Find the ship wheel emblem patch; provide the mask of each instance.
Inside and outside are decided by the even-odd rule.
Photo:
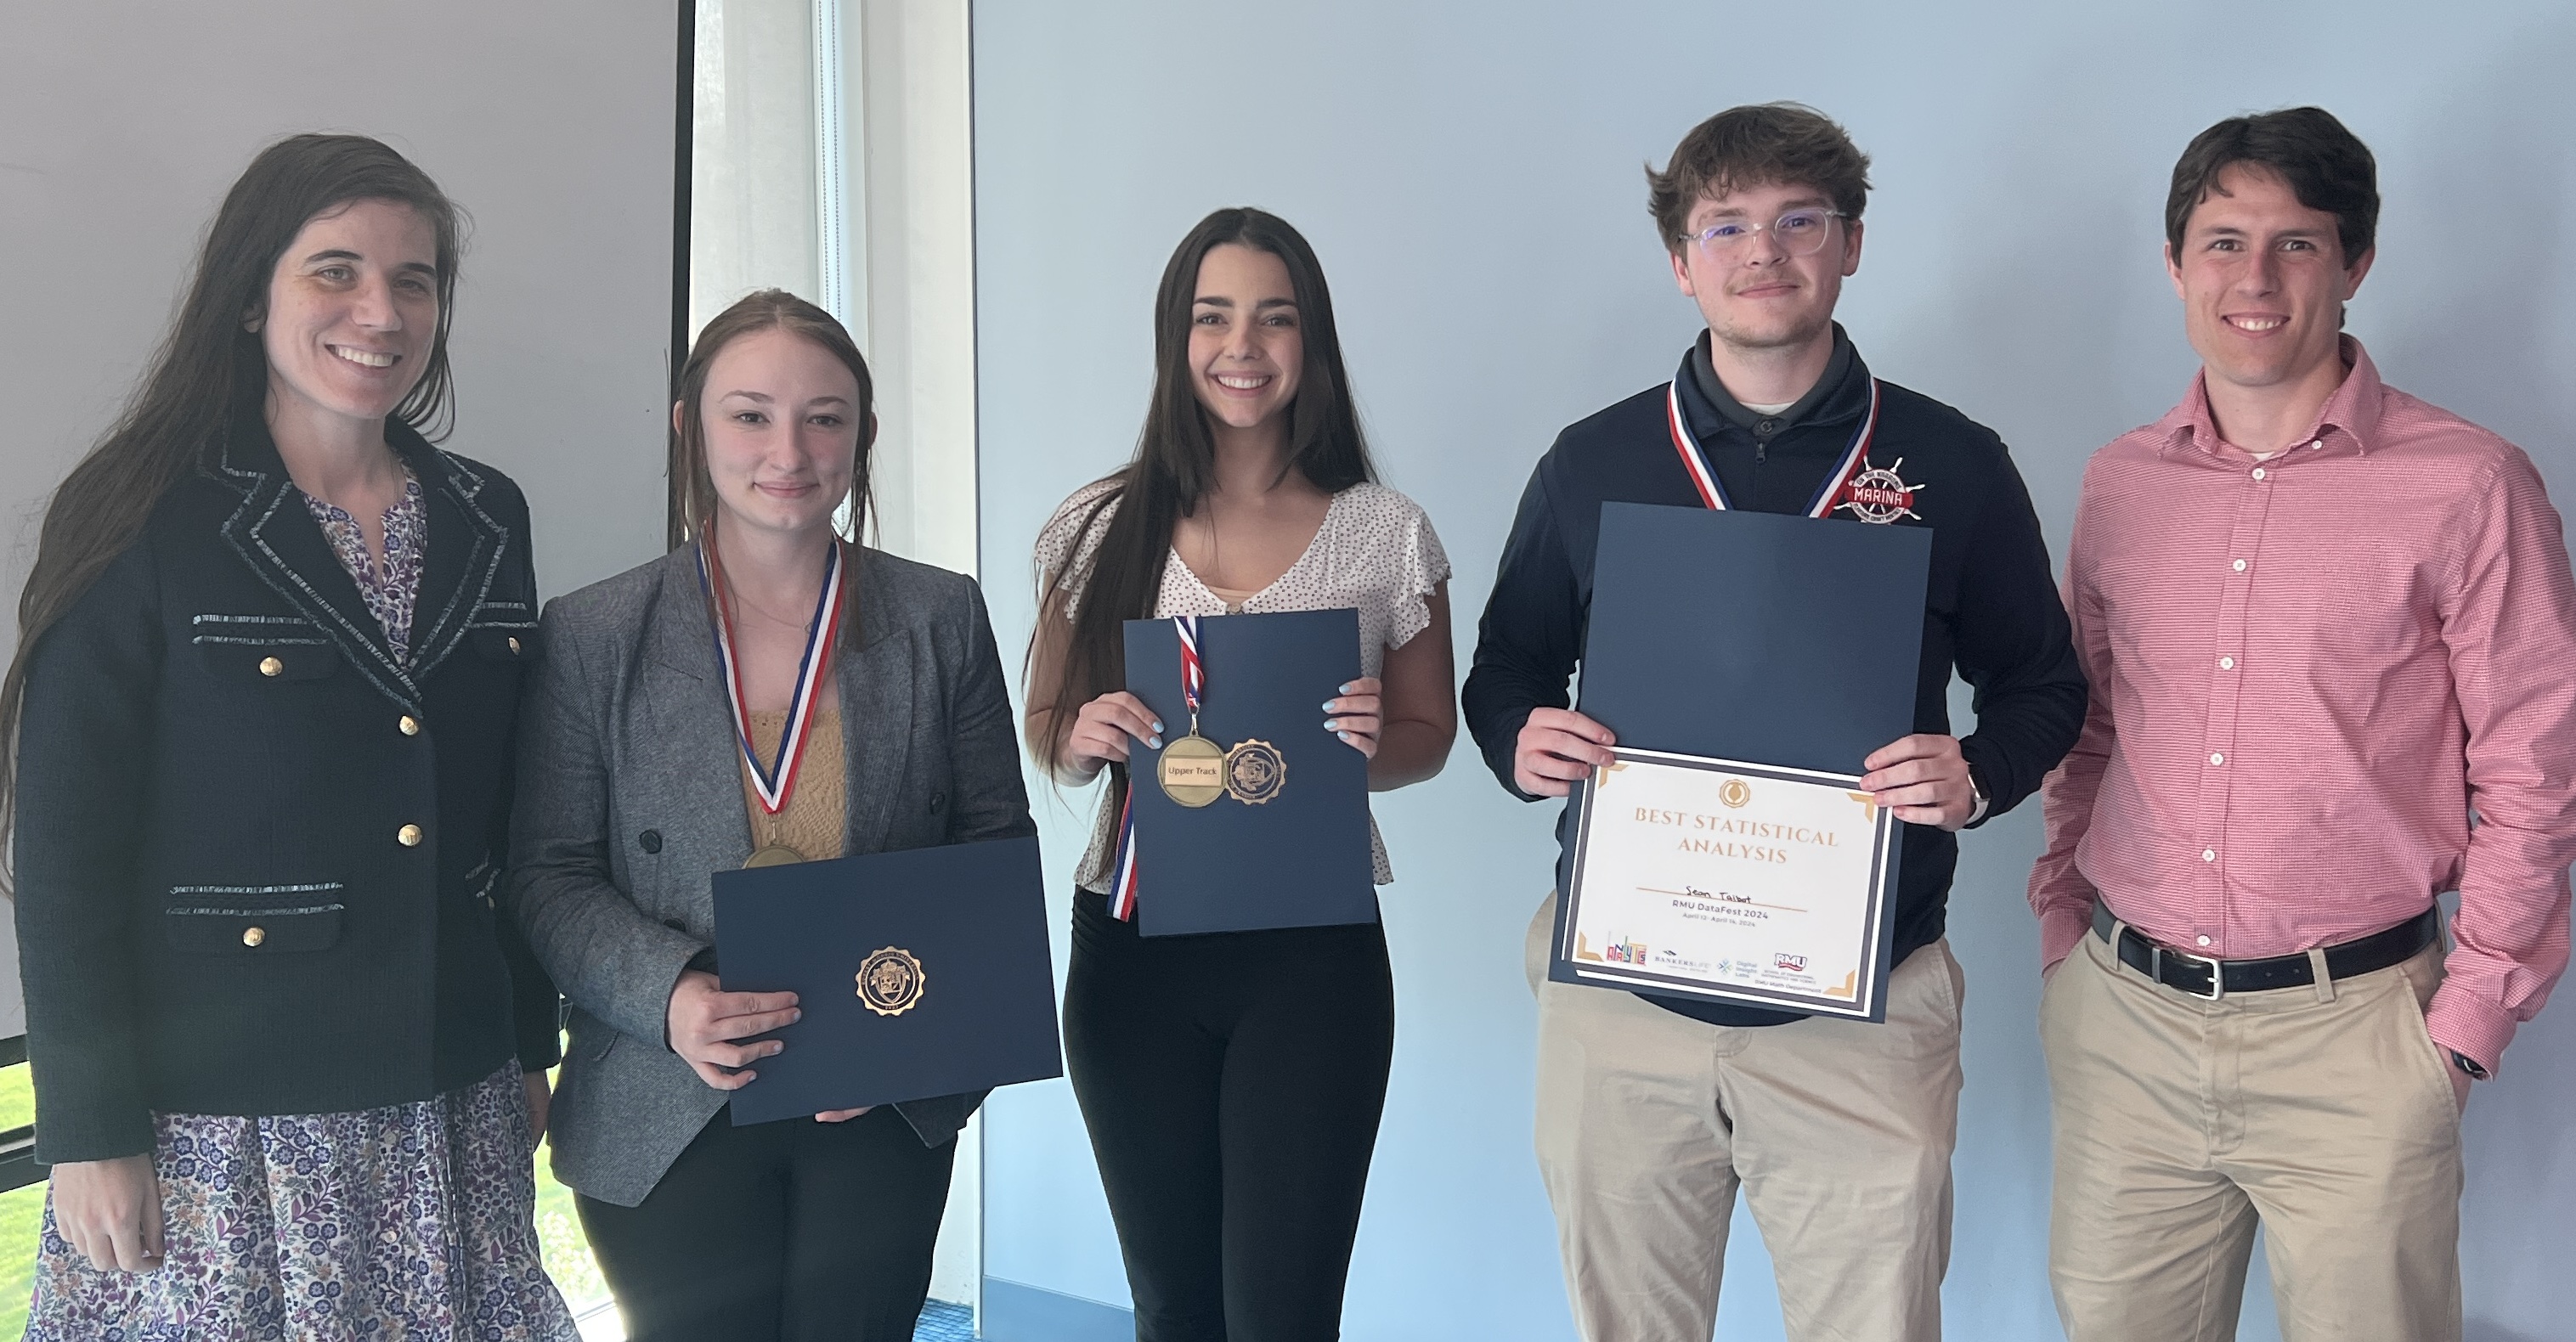
[[[1904,459],[1899,457],[1890,467],[1864,469],[1852,477],[1842,490],[1833,511],[1849,510],[1859,521],[1876,524],[1891,524],[1902,518],[1922,519],[1911,509],[1916,495],[1924,486],[1907,484],[1899,475]]]

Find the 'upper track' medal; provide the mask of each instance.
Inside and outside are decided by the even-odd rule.
[[[1226,779],[1228,752],[1198,733],[1198,718],[1204,685],[1204,673],[1197,647],[1196,617],[1179,617],[1174,620],[1179,638],[1184,696],[1192,720],[1188,734],[1170,742],[1162,751],[1158,764],[1158,780],[1166,795],[1179,805],[1192,808],[1205,807],[1230,791]]]

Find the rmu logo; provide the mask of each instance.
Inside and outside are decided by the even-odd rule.
[[[1782,953],[1774,955],[1774,968],[1785,971],[1803,972],[1808,962],[1806,957]]]

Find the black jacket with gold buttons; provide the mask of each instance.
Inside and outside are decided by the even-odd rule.
[[[518,699],[535,648],[536,602],[525,499],[504,475],[434,447],[396,421],[387,436],[423,486],[427,530],[408,661],[397,660],[261,428],[239,429],[218,461],[170,488],[139,538],[41,639],[29,662],[19,761],[16,921],[37,1101],[39,1160],[55,1164],[151,1151],[153,1111],[245,1115],[352,1111],[425,1098],[481,1079],[513,1058],[532,1070],[555,1061],[558,998],[501,909]]]

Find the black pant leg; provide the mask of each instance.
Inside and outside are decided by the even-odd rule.
[[[736,1130],[725,1112],[719,1110],[639,1207],[624,1208],[583,1196],[576,1199],[582,1226],[627,1324],[629,1342],[778,1342],[785,1252],[786,1153],[773,1124]]]
[[[943,1215],[957,1142],[928,1148],[893,1106],[881,1106],[839,1125],[807,1119],[783,1120],[793,1152],[787,1194],[787,1235],[783,1342],[911,1342],[929,1287],[936,1239]]]
[[[1237,979],[1245,995],[1227,1049],[1219,1109],[1224,1157],[1223,1270],[1228,1342],[1328,1342],[1339,1337],[1344,1291],[1391,1066],[1394,1023],[1391,971],[1382,927],[1371,925],[1262,932],[1263,952]]]
[[[1222,1043],[1203,1026],[1196,990],[1201,966],[1193,960],[1213,938],[1144,939],[1132,925],[1109,919],[1102,896],[1075,893],[1074,944],[1065,993],[1064,1028],[1069,1075],[1092,1142],[1135,1303],[1138,1342],[1225,1342],[1217,1102]]]

